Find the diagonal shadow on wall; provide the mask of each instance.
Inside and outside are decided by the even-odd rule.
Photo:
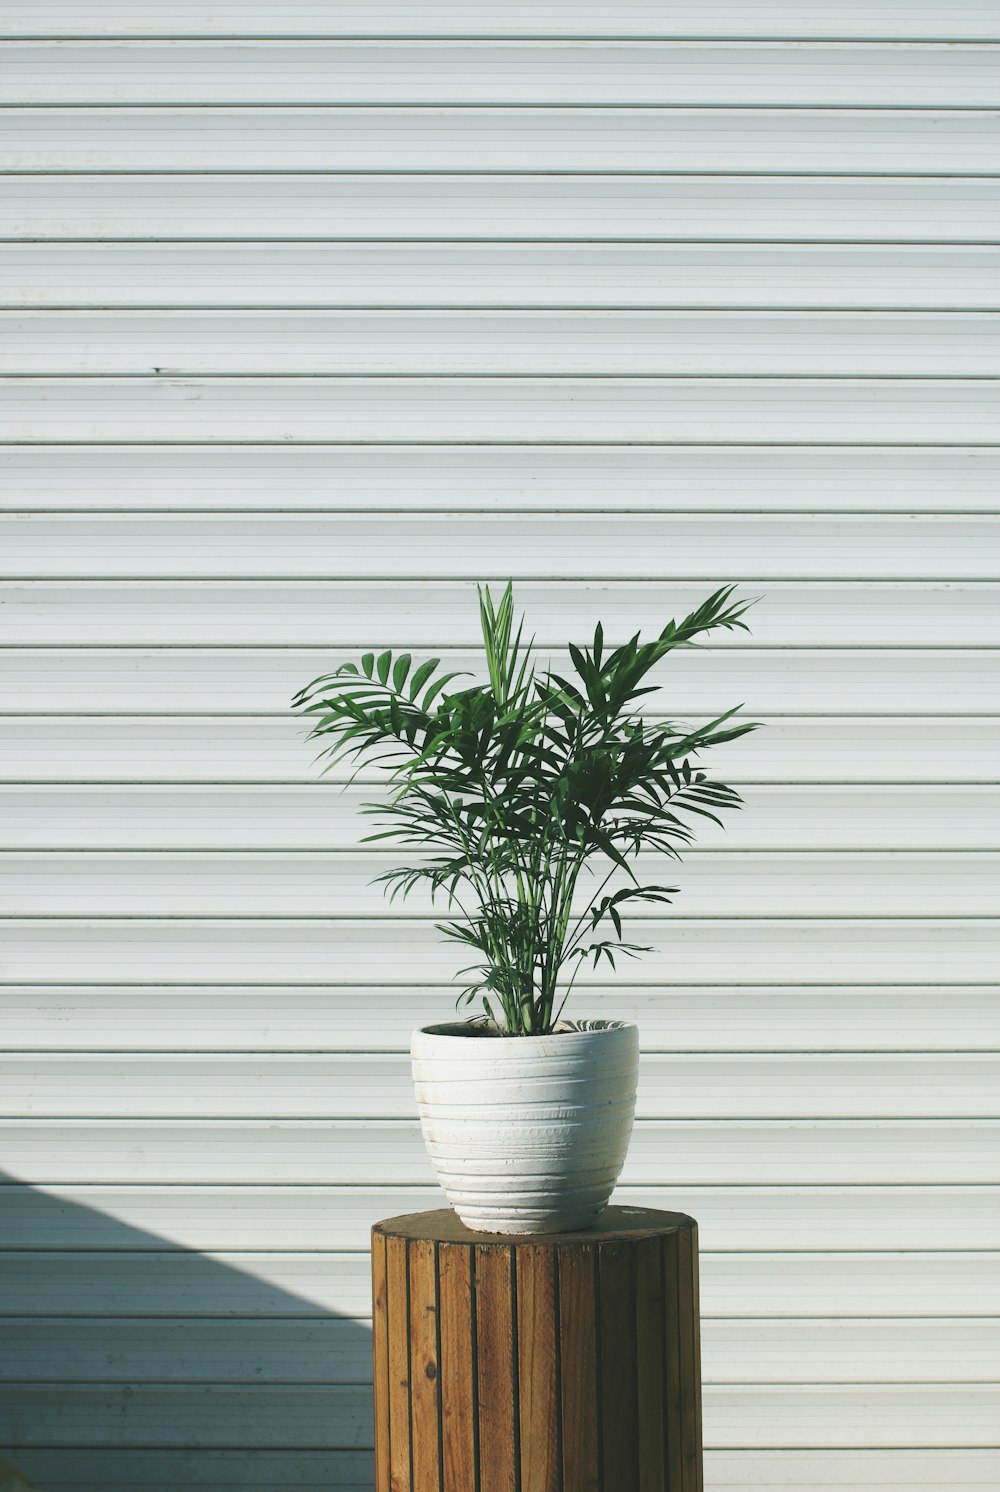
[[[367,1254],[199,1253],[62,1194],[63,1189],[42,1190],[0,1173],[0,1451],[47,1492],[177,1492],[210,1488],[222,1492],[286,1492],[321,1488],[336,1492],[369,1492],[372,1486],[369,1291]]]

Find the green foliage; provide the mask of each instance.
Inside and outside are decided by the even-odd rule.
[[[669,622],[656,639],[643,643],[638,635],[607,653],[600,623],[591,648],[569,647],[574,678],[534,668],[531,642],[522,643],[523,620],[515,627],[511,584],[496,605],[488,588],[480,590],[480,613],[489,682],[458,687],[436,657],[413,669],[411,655],[369,652],[314,681],[295,697],[294,706],[314,718],[310,739],[324,739],[325,771],[345,760],[361,765],[380,762],[388,768],[388,800],[364,806],[389,826],[365,838],[419,848],[422,859],[379,876],[394,897],[424,886],[447,901],[449,917],[438,929],[476,955],[459,1002],[481,997],[486,1014],[514,1035],[542,1034],[555,1025],[581,965],[649,951],[624,939],[622,917],[636,903],[668,903],[678,888],[638,883],[632,863],[640,853],[659,852],[676,860],[694,837],[693,817],[719,822],[718,811],[741,805],[737,792],[692,767],[691,757],[756,728],[750,723],[730,724],[735,709],[691,730],[638,713],[635,702],[657,691],[648,676],[666,654],[718,629],[743,629],[747,604],[732,603],[733,586],[718,590],[682,622]],[[600,882],[585,893],[580,881],[585,871]]]

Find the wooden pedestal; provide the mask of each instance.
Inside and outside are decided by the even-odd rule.
[[[702,1492],[697,1251],[697,1224],[687,1216],[651,1210],[611,1207],[596,1228],[583,1232],[517,1238],[471,1232],[448,1210],[383,1220],[372,1231],[377,1492]]]

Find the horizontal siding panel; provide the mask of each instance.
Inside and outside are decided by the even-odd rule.
[[[361,1447],[371,1444],[371,1389],[367,1386],[318,1387],[301,1385],[199,1386],[144,1384],[128,1387],[109,1385],[11,1386],[0,1401],[0,1433],[13,1449],[28,1438],[24,1427],[30,1425],[30,1443],[141,1446],[244,1444],[266,1446]],[[1000,1393],[995,1387],[934,1385],[861,1388],[836,1385],[723,1387],[708,1385],[704,1394],[705,1444],[716,1447],[817,1446],[897,1446],[904,1437],[930,1447],[993,1445]]]
[[[399,312],[77,312],[0,313],[0,373],[11,375],[324,375],[543,375],[906,376],[921,370],[944,376],[996,376],[1000,371],[1000,315],[988,313],[608,312],[419,311]]]
[[[196,855],[173,852],[0,852],[0,900],[7,916],[100,916],[112,908],[117,916],[249,917],[380,916],[389,909],[382,885],[372,884],[392,861],[374,854],[204,853]],[[819,916],[856,917],[993,916],[1000,900],[1000,855],[797,852],[687,855],[682,868],[666,867],[662,859],[640,859],[634,869],[640,880],[658,883],[667,878],[681,889],[673,905],[682,916]],[[441,908],[419,891],[395,909],[408,916],[441,917]],[[597,881],[587,881],[581,897],[596,893]],[[633,904],[632,918],[644,916],[640,904]]]
[[[373,824],[358,808],[371,797],[372,788],[343,789],[318,783],[312,786],[239,787],[153,786],[112,788],[44,786],[0,789],[0,847],[7,849],[354,849]],[[730,815],[724,831],[706,821],[698,831],[699,847],[732,850],[995,850],[1000,848],[1000,793],[991,787],[759,786],[746,789],[744,810]],[[416,923],[407,926],[406,937],[427,937],[430,931]]]
[[[129,1319],[28,1321],[15,1317],[0,1320],[0,1399],[11,1385],[28,1383],[37,1386],[59,1383],[151,1382],[189,1385],[258,1384],[262,1386],[371,1384],[372,1335],[369,1322],[326,1317],[303,1320],[245,1320]],[[946,1376],[948,1331],[943,1323],[925,1323],[928,1340],[942,1346],[941,1377]],[[902,1322],[883,1326],[887,1347],[894,1336],[910,1336]],[[970,1330],[971,1364],[979,1345],[977,1324],[964,1323]]]
[[[49,716],[4,717],[0,731],[0,782],[34,781],[56,783],[68,781],[168,781],[179,782],[316,781],[316,767],[303,745],[301,726],[285,717],[223,717],[219,718],[137,717],[75,718],[71,734],[54,734]],[[992,724],[983,721],[974,723],[988,728],[990,741],[983,740],[977,755],[992,770]],[[950,723],[938,749],[941,761],[952,750],[953,733]],[[887,768],[892,759],[890,749],[886,756]]]
[[[0,298],[7,307],[233,308],[556,307],[607,308],[1000,309],[1000,246],[881,246],[785,244],[471,244],[360,242],[349,243],[0,244]],[[532,431],[524,425],[519,439],[531,441]],[[259,211],[266,223],[266,196]]]
[[[62,1252],[5,1252],[0,1271],[0,1312],[13,1317],[124,1317],[296,1319],[323,1318],[327,1313],[363,1319],[371,1310],[371,1274],[368,1254],[267,1252],[194,1253],[186,1251]],[[825,1318],[987,1318],[1000,1314],[1000,1253],[729,1254],[701,1252],[701,1312],[704,1321],[719,1317],[753,1321],[768,1317]]]
[[[706,1320],[702,1326],[703,1377],[706,1385],[861,1383],[880,1384],[934,1382],[961,1383],[995,1383],[1000,1376],[1000,1333],[997,1322],[900,1320],[896,1321],[724,1321]]]
[[[364,649],[374,644],[433,650],[446,638],[451,645],[480,646],[481,638],[476,588],[470,581],[411,582],[319,581],[102,581],[97,580],[7,582],[0,586],[0,644],[132,646],[201,645],[209,637],[215,646],[296,646]],[[850,645],[911,648],[1000,646],[1000,584],[943,581],[794,583],[771,580],[750,618],[753,644],[759,647],[846,647]],[[659,632],[669,616],[692,612],[705,598],[707,582],[517,580],[516,597],[539,648],[562,647],[569,638],[589,638],[599,617],[607,638],[622,641],[636,632]],[[49,557],[47,545],[33,544],[25,558],[16,553],[25,540],[19,535],[7,545],[8,563],[40,564]],[[602,553],[615,544],[619,525],[627,530],[635,521],[621,515],[607,520],[606,536],[594,545]],[[923,540],[918,521],[910,519],[897,525],[900,547]],[[586,535],[591,521],[578,515],[573,527]],[[743,573],[742,587],[753,594],[756,581]],[[529,531],[531,524],[521,516],[512,523]],[[559,553],[554,539],[546,548],[554,557]],[[185,519],[174,520],[184,534]]]
[[[18,1449],[17,1463],[48,1492],[177,1492],[178,1487],[224,1489],[228,1492],[272,1492],[291,1476],[296,1489],[320,1489],[324,1492],[373,1492],[372,1451],[304,1450],[198,1450],[143,1448],[136,1450],[108,1447],[45,1448],[32,1446]],[[937,1452],[938,1457],[959,1458],[954,1464],[964,1466],[975,1453]],[[763,1452],[755,1454],[773,1460],[775,1453]],[[868,1452],[869,1464],[873,1457],[890,1453]],[[898,1492],[890,1487],[879,1492]],[[941,1464],[952,1466],[951,1458]]]
[[[372,1391],[370,1385],[230,1385],[222,1383],[193,1385],[146,1383],[127,1385],[112,1384],[9,1385],[0,1396],[0,1437],[14,1453],[21,1444],[58,1446],[211,1447],[246,1446],[302,1448],[358,1448],[372,1445]]]
[[[0,516],[1,574],[8,578],[299,578],[322,582],[334,607],[331,582],[370,579],[463,581],[471,601],[470,575],[502,584],[508,577],[545,582],[550,606],[557,597],[549,582],[590,579],[605,587],[613,579],[645,582],[632,601],[650,599],[644,624],[661,626],[689,598],[667,589],[671,581],[698,581],[700,601],[712,577],[740,580],[745,599],[750,583],[805,581],[996,580],[1000,516],[882,515],[687,514],[667,510],[657,514],[576,514],[569,530],[564,515],[473,515],[466,512],[310,514],[8,514]],[[476,602],[465,602],[462,631],[456,636],[451,627],[431,639],[437,652],[447,647],[460,669],[470,662],[450,649],[463,635],[478,649]],[[569,619],[560,605],[558,630],[545,640],[565,641],[567,624],[593,634],[595,611]],[[369,623],[385,638],[396,623],[387,605]],[[287,659],[291,667],[309,668],[313,661],[305,654]],[[742,638],[739,632],[718,634],[729,649]],[[16,387],[45,390],[46,384],[31,382]],[[619,631],[630,626],[635,612],[618,623]],[[755,610],[770,609],[766,593]],[[143,385],[129,383],[125,391],[135,393]]]
[[[979,242],[1000,239],[1000,202],[994,180],[956,177],[891,178],[782,176],[608,175],[503,176],[432,175],[327,176],[319,193],[311,176],[148,173],[132,176],[26,174],[6,179],[0,205],[0,239],[348,239],[559,240],[622,241],[698,239],[800,241]],[[740,74],[749,86],[753,70]]]
[[[800,1492],[803,1487],[822,1486],[825,1492],[856,1492],[862,1487],[883,1492],[919,1492],[947,1487],[953,1492],[992,1486],[996,1475],[996,1450],[859,1450],[756,1451],[742,1449],[738,1451],[708,1450],[705,1455],[706,1476],[712,1488],[738,1489],[742,1492]]]
[[[289,717],[73,716],[71,731],[55,734],[49,716],[5,716],[0,732],[0,782],[163,783],[258,782],[315,783],[318,772],[312,755],[303,745],[301,725]],[[996,725],[992,719],[967,717],[790,717],[768,719],[767,728],[712,753],[713,771],[743,783],[826,782],[962,784],[996,779]]]
[[[606,42],[598,48],[588,43],[538,41],[532,46],[491,41],[272,42],[149,42],[143,47],[112,41],[77,44],[30,42],[8,44],[9,71],[0,82],[0,102],[5,104],[88,105],[112,104],[348,105],[726,105],[951,107],[996,106],[1000,87],[996,53],[988,47],[881,44],[757,44],[749,68],[745,43]]]
[[[86,1053],[63,1056],[40,1053],[0,1055],[0,1116],[8,1118],[186,1119],[203,1118],[411,1119],[416,1110],[408,1055],[318,1054],[251,1058],[222,1051],[198,1056]],[[663,1055],[644,1053],[640,1062],[637,1114],[642,1119],[713,1119],[999,1118],[1000,1054],[914,1055]]]
[[[273,1492],[283,1478],[293,1476],[295,1488],[336,1488],[338,1492],[372,1492],[370,1452],[310,1451],[137,1450],[77,1448],[69,1450],[27,1448],[18,1452],[18,1462],[50,1492],[176,1492],[177,1487],[197,1485],[198,1476],[214,1489],[235,1488],[240,1492]],[[706,1474],[710,1488],[781,1492],[821,1484],[826,1492],[857,1492],[861,1486],[884,1492],[926,1492],[944,1487],[960,1492],[973,1488],[995,1490],[995,1451],[985,1450],[763,1450],[734,1452],[709,1449],[705,1454]]]
[[[637,37],[643,38],[703,36],[747,39],[802,36],[829,39],[863,37],[914,39],[1000,39],[1000,27],[990,0],[961,0],[943,16],[938,0],[845,0],[835,11],[819,10],[808,0],[769,0],[748,13],[742,0],[631,0],[627,8],[601,0],[516,0],[503,6],[470,7],[464,0],[438,0],[417,8],[408,0],[350,1],[332,11],[325,0],[299,0],[279,6],[274,0],[174,0],[167,15],[133,0],[101,0],[82,14],[73,0],[5,0],[0,13],[0,34],[15,36],[277,36],[342,37],[507,36],[533,38],[554,36]]]
[[[443,1206],[444,1196],[435,1186],[346,1186],[156,1186],[146,1176],[137,1185],[6,1186],[0,1216],[0,1249],[162,1250],[165,1244],[188,1249],[368,1249],[372,1219]],[[617,1204],[682,1210],[698,1218],[703,1250],[862,1250],[995,1249],[1000,1217],[1000,1188],[951,1186],[718,1186],[623,1187],[615,1194]]]
[[[699,1261],[702,1320],[719,1316],[737,1318],[838,1316],[850,1322],[852,1318],[863,1317],[962,1315],[968,1317],[997,1315],[1000,1301],[1000,1254],[798,1254],[713,1254],[702,1252]]]
[[[238,108],[8,108],[11,133],[0,153],[0,168],[7,171],[181,170],[370,171],[558,171],[831,172],[974,175],[995,172],[1000,144],[1000,112],[858,109],[786,109],[563,108],[556,104],[542,108],[521,107],[464,109],[444,107]]]
[[[526,438],[552,441],[747,440],[950,442],[993,442],[1000,422],[1000,381],[917,379],[587,379],[333,378],[316,376],[302,379],[5,379],[0,382],[0,401],[8,412],[8,441],[186,441],[215,438],[224,441],[337,440],[518,442]]]
[[[0,954],[0,978],[5,982],[67,983],[84,976],[89,983],[137,982],[151,975],[168,982],[211,983],[278,982],[292,975],[299,982],[366,982],[376,972],[384,983],[406,970],[419,969],[422,979],[438,985],[454,978],[459,962],[455,949],[426,919],[360,922],[207,920],[192,922],[111,918],[93,923],[54,919],[5,921],[6,945]],[[814,919],[747,921],[676,919],[642,924],[654,949],[622,972],[631,983],[656,984],[666,980],[707,983],[847,983],[902,982],[986,983],[995,979],[1000,943],[1000,924],[962,920]],[[576,987],[597,982],[593,972],[580,974]]]
[[[996,511],[1000,476],[1000,449],[921,446],[919,450],[887,447],[704,445],[602,447],[594,445],[499,447],[367,447],[348,444],[324,447],[183,445],[138,450],[119,446],[0,446],[0,510],[117,508],[127,512],[166,508],[181,514],[202,509],[337,510],[475,512],[481,521],[496,511],[590,510],[708,512],[824,510],[831,512]]]
[[[996,1387],[962,1388],[934,1384],[920,1387],[873,1390],[839,1387],[708,1388],[704,1396],[704,1434],[706,1446],[742,1448],[762,1447],[777,1443],[791,1447],[875,1445],[893,1449],[901,1444],[964,1447],[995,1445],[997,1415],[1000,1410],[1000,1391]]]
[[[78,1183],[188,1185],[222,1185],[236,1183],[364,1186],[377,1176],[383,1186],[433,1182],[433,1174],[417,1121],[261,1120],[256,1121],[196,1120],[188,1121],[0,1120],[6,1168],[15,1179],[43,1185]],[[803,1186],[994,1185],[1000,1181],[1000,1121],[665,1121],[641,1120],[636,1123],[622,1176],[624,1186]],[[957,1215],[951,1247],[972,1247]],[[472,1160],[476,1150],[470,1140],[465,1155]]]
[[[455,1017],[455,990],[438,986],[331,985],[176,986],[153,982],[101,985],[91,981],[76,985],[0,985],[5,1046],[10,1050],[128,1050],[338,1051],[407,1050],[413,1026]],[[588,988],[580,1014],[613,1013],[639,1023],[645,1050],[697,1052],[728,1051],[994,1051],[1000,1048],[1000,1004],[997,987],[919,985],[841,986],[834,984],[771,986],[747,985],[638,987],[622,982]]]
[[[238,1252],[198,1253],[189,1251],[65,1252],[49,1250],[4,1253],[0,1262],[0,1314],[28,1321],[43,1317],[88,1318],[85,1330],[100,1330],[100,1318],[245,1318],[260,1321],[321,1320],[332,1315],[360,1319],[371,1314],[371,1267],[367,1253]],[[888,1263],[895,1257],[900,1266],[900,1279],[910,1282],[909,1294],[897,1289],[899,1315],[913,1314],[912,1303],[925,1283],[941,1281],[940,1314],[987,1315],[993,1295],[992,1276],[1000,1271],[989,1255],[961,1254],[962,1268],[956,1271],[955,1260],[932,1255],[918,1256],[872,1256],[861,1260],[854,1271],[834,1256],[811,1267],[811,1256],[804,1256],[796,1277],[814,1277],[818,1300],[837,1299],[850,1292],[853,1273],[872,1289],[890,1279]],[[748,1288],[758,1302],[775,1288],[770,1282],[776,1264],[789,1273],[789,1260],[764,1255],[749,1258],[743,1280],[761,1282]],[[970,1284],[978,1284],[978,1292],[948,1290],[948,1279],[967,1275]],[[718,1255],[725,1279],[732,1275],[729,1256]],[[83,1376],[67,1370],[55,1376]],[[732,1287],[724,1286],[724,1303]]]
[[[912,651],[902,656],[893,651],[806,650],[785,652],[747,648],[675,654],[657,680],[667,688],[673,716],[685,719],[705,711],[711,718],[729,706],[745,704],[744,713],[758,719],[771,714],[875,713],[917,715],[932,707],[934,714],[996,714],[999,679],[993,650]],[[146,650],[46,649],[0,649],[0,677],[6,710],[33,713],[46,711],[121,712],[286,713],[293,691],[337,665],[344,655],[315,650],[185,649]],[[479,675],[483,667],[475,655],[459,652],[447,657],[454,668]],[[301,747],[309,761],[316,760],[315,742]],[[301,739],[306,724],[295,721]]]
[[[0,1317],[0,1384],[104,1383],[122,1381],[195,1384],[330,1385],[371,1383],[372,1340],[369,1322],[330,1318],[298,1320],[232,1320],[162,1319],[30,1321]],[[704,1384],[807,1384],[991,1383],[1000,1377],[1000,1334],[994,1321],[942,1320],[754,1321],[705,1320],[701,1329]]]

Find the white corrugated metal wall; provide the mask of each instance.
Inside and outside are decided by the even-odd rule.
[[[404,1047],[411,1024],[449,1011],[452,960],[414,904],[391,918],[367,883],[378,857],[358,850],[357,797],[318,784],[286,699],[341,653],[372,642],[465,653],[475,641],[474,580],[513,576],[543,644],[656,624],[731,578],[764,595],[752,636],[675,662],[671,712],[694,716],[739,702],[769,725],[725,760],[749,804],[727,836],[705,836],[656,953],[577,1005],[637,1017],[647,1050],[627,1194],[701,1219],[709,1488],[1000,1488],[1000,1263],[997,948],[996,642],[1000,264],[1000,11],[991,0],[775,0],[318,3],[314,0],[4,0],[0,8],[2,466],[2,1112],[0,1439],[49,1492],[370,1487],[366,1231],[375,1216],[434,1204],[412,1114]]]

